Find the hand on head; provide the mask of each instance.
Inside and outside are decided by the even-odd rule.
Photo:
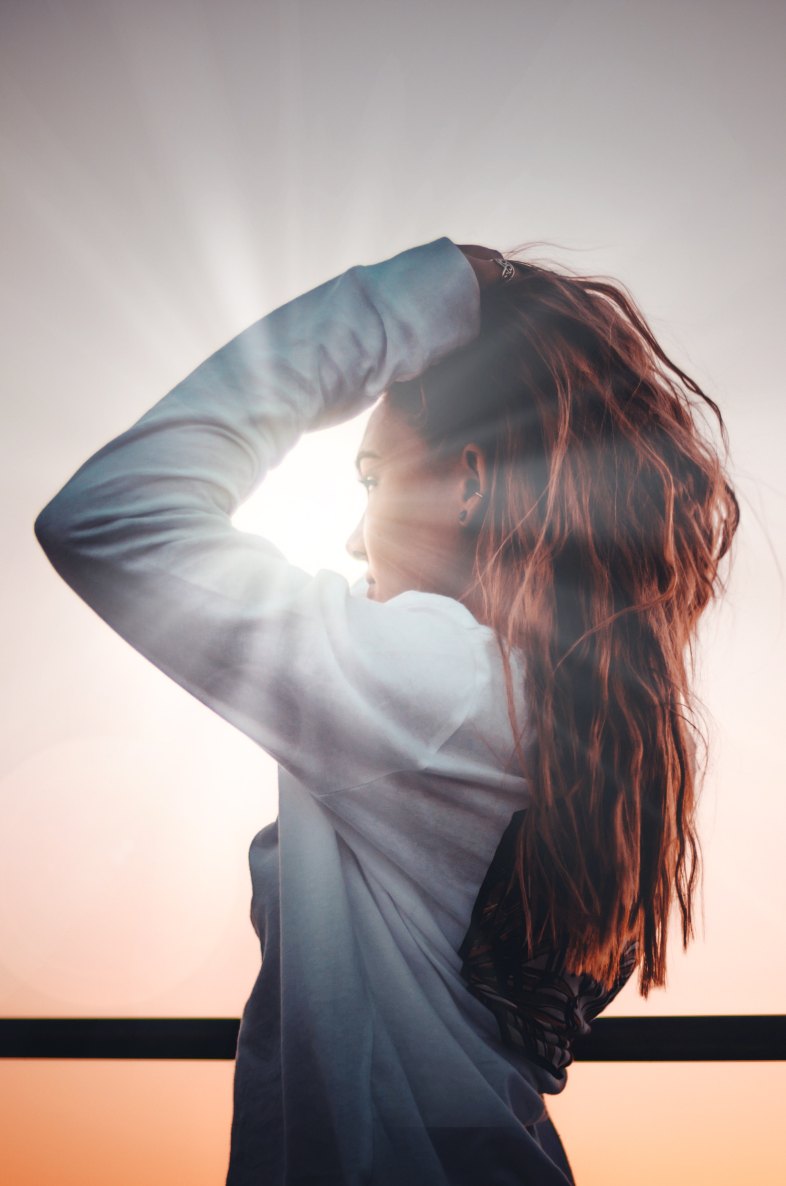
[[[497,250],[477,245],[457,245],[465,256],[476,274],[481,291],[497,285],[502,282],[503,274],[500,265],[492,261],[502,259],[501,253]]]

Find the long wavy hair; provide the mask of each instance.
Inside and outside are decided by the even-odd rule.
[[[508,891],[517,893],[527,946],[564,943],[566,971],[586,974],[609,989],[628,941],[638,940],[641,996],[666,982],[666,935],[675,893],[681,910],[683,949],[694,934],[692,911],[701,854],[695,819],[708,746],[693,692],[696,626],[704,609],[726,587],[719,562],[728,553],[739,521],[739,506],[726,472],[727,430],[716,403],[665,354],[629,291],[620,282],[520,259],[531,244],[506,253],[516,267],[513,281],[483,292],[480,336],[418,377],[392,385],[384,397],[438,454],[450,456],[471,440],[483,448],[489,465],[484,517],[476,532],[474,602],[500,643],[516,752],[534,793],[522,820]],[[530,731],[525,753],[516,717],[510,648],[523,654]],[[722,450],[707,430],[707,409],[717,418]]]

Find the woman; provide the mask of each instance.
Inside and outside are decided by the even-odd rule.
[[[277,309],[233,339],[81,467],[36,519],[35,533],[57,571],[102,618],[156,666],[271,753],[280,765],[279,817],[251,843],[252,917],[264,958],[238,1034],[229,1183],[513,1186],[574,1181],[543,1099],[564,1089],[572,1043],[640,965],[640,992],[665,982],[666,922],[676,892],[687,946],[696,863],[694,754],[686,661],[699,615],[719,588],[718,565],[737,527],[738,507],[717,453],[700,433],[693,405],[716,406],[663,353],[630,298],[614,284],[565,274],[442,238],[372,266],[358,266]],[[369,566],[362,591],[328,570],[308,576],[263,539],[233,529],[229,517],[305,431],[340,422],[372,405],[381,393],[357,456],[368,508],[348,547]]]

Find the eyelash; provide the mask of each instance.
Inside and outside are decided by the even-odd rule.
[[[377,485],[377,479],[369,476],[358,478],[358,482],[369,492],[373,487]]]

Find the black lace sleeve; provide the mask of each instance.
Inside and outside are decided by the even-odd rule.
[[[625,948],[618,975],[608,991],[587,975],[568,974],[564,968],[564,945],[557,949],[542,946],[528,954],[525,949],[520,908],[506,892],[514,862],[517,833],[525,811],[515,812],[501,839],[475,901],[469,928],[458,951],[463,963],[460,971],[471,992],[494,1013],[504,1044],[522,1050],[528,1058],[560,1078],[573,1059],[571,1044],[576,1037],[590,1032],[590,1022],[611,1002],[630,977],[638,961],[638,942],[634,940]]]

